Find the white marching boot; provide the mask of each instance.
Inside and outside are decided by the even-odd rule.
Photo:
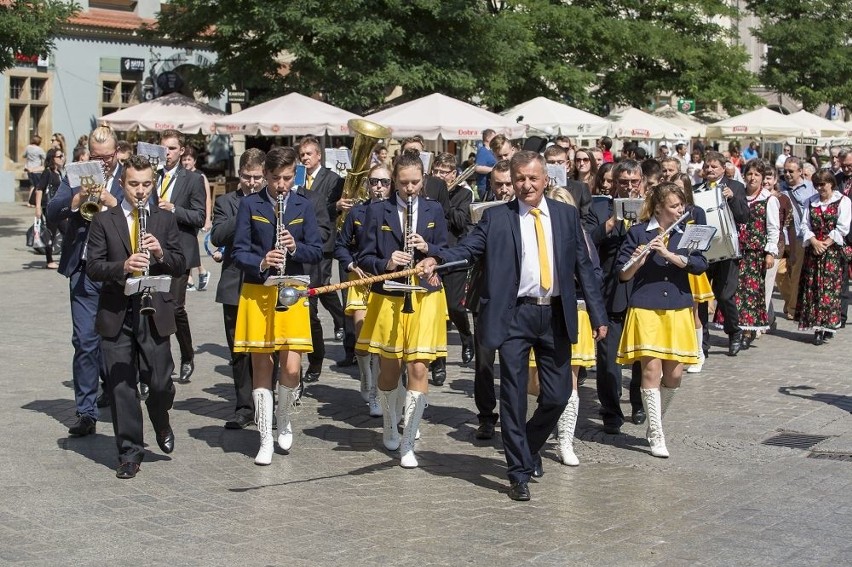
[[[404,428],[400,448],[400,465],[404,468],[416,468],[418,464],[414,451],[415,439],[424,410],[426,406],[426,394],[420,392],[408,390],[406,397]]]
[[[370,381],[372,370],[371,365],[372,355],[368,354],[364,355],[356,354],[356,360],[360,376],[360,390],[361,396],[364,402],[369,402],[369,396],[368,398]]]
[[[255,464],[260,465],[267,465],[271,464],[274,447],[272,428],[273,400],[272,391],[268,389],[259,388],[252,391],[255,408],[255,420],[260,438],[260,448],[255,459]]]
[[[703,348],[703,327],[696,328],[696,335],[699,352],[699,362],[696,364],[687,366],[686,371],[688,373],[700,373],[706,360]]]
[[[397,426],[398,420],[397,413],[399,390],[395,388],[389,391],[378,390],[381,399],[383,410],[383,443],[386,449],[393,451],[400,447],[401,439]]]
[[[557,449],[558,454],[563,464],[569,466],[579,466],[579,461],[573,449],[573,441],[578,414],[579,402],[579,398],[577,390],[573,390],[572,394],[566,406],[557,423],[558,444]]]
[[[382,405],[379,399],[377,383],[378,379],[378,355],[370,355],[370,362],[368,372],[368,385],[367,400],[369,408],[369,415],[372,417],[383,417],[383,412]]]
[[[649,443],[652,455],[656,457],[665,458],[669,458],[669,453],[666,447],[662,424],[661,394],[659,389],[646,389],[642,388],[640,390],[647,417],[648,426],[646,436]]]
[[[661,416],[665,417],[672,400],[677,392],[679,388],[669,388],[661,385],[660,391],[661,401]]]
[[[285,451],[289,451],[292,446],[293,440],[293,435],[291,419],[291,413],[295,399],[295,389],[278,384],[278,399],[277,418],[278,434],[277,441],[280,448]]]

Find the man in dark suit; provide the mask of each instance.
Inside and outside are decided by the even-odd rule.
[[[565,167],[567,183],[566,188],[572,196],[580,213],[584,228],[589,232],[595,229],[594,222],[590,215],[590,211],[592,199],[589,187],[586,183],[571,179],[570,174],[570,163],[568,160],[568,153],[566,149],[558,145],[553,145],[545,150],[544,155],[545,160],[548,165],[560,165]]]
[[[194,351],[189,321],[185,306],[186,287],[191,267],[200,265],[198,231],[205,225],[206,209],[206,193],[203,178],[199,173],[186,170],[181,164],[181,158],[185,151],[185,137],[174,129],[161,132],[160,144],[167,148],[166,160],[158,182],[155,200],[159,209],[173,213],[178,224],[180,245],[186,260],[186,273],[173,279],[171,292],[175,302],[175,316],[177,327],[176,338],[180,348],[181,356],[179,383],[188,383],[194,370]]]
[[[122,180],[124,195],[122,203],[96,216],[89,233],[87,274],[94,281],[103,282],[97,313],[96,328],[102,339],[102,348],[112,409],[113,426],[119,455],[118,479],[135,478],[144,455],[142,415],[137,384],[142,382],[150,387],[146,403],[158,445],[167,454],[173,452],[175,440],[169,421],[168,410],[172,407],[175,391],[170,375],[174,367],[169,337],[176,329],[172,294],[152,293],[150,302],[155,311],[151,316],[141,314],[142,294],[125,295],[125,285],[128,278],[144,274],[176,277],[185,272],[186,265],[178,240],[178,229],[175,216],[150,206],[149,197],[155,186],[155,174],[147,159],[141,156],[132,156],[127,160]]]
[[[93,281],[86,274],[86,244],[91,223],[82,217],[79,210],[81,204],[89,197],[77,187],[71,187],[64,178],[56,194],[50,201],[46,213],[49,224],[56,225],[63,220],[67,220],[58,272],[69,279],[71,314],[73,328],[72,341],[74,352],[72,367],[77,419],[69,429],[69,435],[82,436],[95,433],[98,416],[97,391],[103,364],[100,349],[101,339],[94,327],[101,284]],[[115,159],[117,144],[115,133],[109,127],[97,127],[89,136],[89,146],[90,160],[102,160],[106,177],[106,184],[100,195],[100,205],[113,208],[122,199],[121,177],[122,169]]]
[[[298,148],[299,158],[306,170],[305,194],[312,203],[319,228],[323,247],[323,258],[321,262],[308,266],[312,286],[320,286],[330,284],[334,244],[336,236],[337,201],[342,193],[344,179],[335,173],[321,165],[322,151],[318,140],[311,135],[301,139]],[[322,363],[325,356],[325,345],[322,326],[318,314],[318,303],[322,303],[333,319],[335,340],[344,340],[344,318],[343,307],[337,292],[309,298],[309,306],[313,347],[313,352],[308,354],[309,365],[304,377],[304,382],[314,382],[318,380],[322,370]],[[354,348],[354,334],[351,340]],[[351,353],[354,358],[354,349]]]
[[[254,422],[254,406],[252,396],[251,361],[248,353],[234,353],[234,337],[242,280],[242,272],[234,263],[232,251],[236,228],[236,217],[242,197],[258,192],[263,186],[263,167],[266,153],[256,148],[247,149],[241,156],[239,163],[239,185],[237,190],[218,197],[214,205],[211,235],[211,243],[215,246],[224,248],[221,271],[215,301],[222,304],[225,332],[231,358],[230,363],[233,373],[236,401],[234,417],[225,423],[226,429],[242,429]]]
[[[718,306],[724,316],[724,330],[729,338],[729,356],[736,356],[742,347],[743,333],[738,323],[739,313],[734,298],[738,282],[739,270],[739,262],[736,258],[711,263],[707,272]],[[747,222],[749,213],[744,184],[724,176],[724,168],[726,160],[723,154],[711,151],[705,154],[703,170],[704,174],[704,182],[693,187],[693,193],[714,190],[719,185],[724,187],[722,195],[737,225]],[[709,346],[708,303],[699,303],[699,314],[704,330],[703,344]]]
[[[539,452],[562,414],[571,393],[570,346],[577,338],[577,308],[574,282],[576,278],[585,296],[586,306],[596,338],[605,338],[607,330],[600,278],[595,275],[576,208],[542,197],[548,181],[543,158],[536,152],[520,151],[511,160],[512,178],[517,199],[502,207],[489,208],[471,234],[455,247],[437,251],[436,255],[444,261],[483,259],[486,273],[480,304],[480,318],[485,347],[499,349],[501,372],[501,411],[502,435],[511,485],[509,496],[514,500],[525,501],[530,499],[528,484],[530,476],[543,474]],[[540,382],[538,405],[531,419],[526,422],[529,357],[531,348],[535,350]],[[437,262],[429,257],[421,263],[429,274]]]

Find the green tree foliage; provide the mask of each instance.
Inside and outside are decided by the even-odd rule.
[[[765,62],[760,71],[760,79],[765,86],[800,100],[807,110],[812,110],[823,103],[839,103],[852,108],[852,1],[842,0],[749,0],[748,6],[760,19],[760,26],[753,32],[768,48]]]
[[[28,0],[24,1],[13,1],[0,5],[0,72],[14,65],[16,53],[28,56],[45,55],[53,49],[54,45],[53,39],[59,30],[60,25],[79,10],[78,5],[58,0]]]
[[[718,100],[731,110],[754,105],[757,100],[747,93],[754,79],[743,67],[747,54],[726,42],[726,30],[712,22],[715,17],[729,13],[723,0],[614,0],[605,3],[594,0],[508,0],[504,2],[477,0],[313,0],[266,2],[251,0],[171,0],[158,19],[158,31],[179,44],[205,39],[217,54],[217,62],[190,77],[195,86],[212,95],[232,86],[250,89],[255,100],[293,90],[305,93],[322,93],[328,102],[360,113],[377,108],[394,87],[401,86],[406,100],[438,91],[465,100],[475,100],[497,111],[541,94],[595,111],[621,102],[643,107],[653,95],[663,91],[704,100]],[[289,74],[280,74],[282,61],[289,63]]]

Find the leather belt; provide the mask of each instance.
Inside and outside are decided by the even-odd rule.
[[[555,305],[560,301],[560,296],[552,296],[550,297],[520,297],[516,300],[518,304],[524,304],[544,306]]]

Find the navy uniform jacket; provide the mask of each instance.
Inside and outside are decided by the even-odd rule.
[[[243,197],[238,209],[233,247],[233,256],[235,264],[243,271],[245,283],[263,284],[268,276],[277,274],[277,269],[271,268],[261,271],[259,266],[267,253],[275,247],[276,239],[276,210],[269,197],[268,189],[264,189],[256,193]],[[291,275],[302,275],[307,274],[308,265],[319,263],[323,259],[322,245],[315,215],[310,201],[301,194],[302,188],[299,192],[291,191],[285,208],[284,223],[296,242],[296,249],[292,255],[288,252],[285,273]]]
[[[505,205],[488,209],[470,234],[455,247],[439,250],[435,255],[446,262],[465,259],[471,262],[483,258],[485,273],[479,308],[479,326],[483,331],[483,345],[490,349],[498,349],[505,340],[516,308],[520,278],[522,242],[518,201],[514,200]],[[547,204],[552,217],[551,223],[556,269],[558,276],[565,329],[572,343],[577,341],[577,310],[574,280],[576,275],[585,297],[586,306],[593,328],[605,325],[607,321],[601,290],[601,279],[595,275],[583,234],[579,213],[575,207],[548,199]]]
[[[404,250],[403,231],[399,218],[397,194],[395,193],[387,200],[371,204],[367,208],[362,249],[357,258],[358,266],[368,273],[377,274],[388,273],[387,264],[393,252]],[[424,238],[428,245],[428,251],[425,255],[415,250],[414,259],[415,264],[427,256],[433,256],[435,252],[447,244],[447,228],[444,211],[440,204],[422,197],[418,198],[417,226],[415,232]],[[371,286],[371,291],[392,295],[384,291],[381,282]],[[421,285],[428,287],[421,279]]]
[[[211,243],[217,247],[224,247],[221,272],[216,294],[215,301],[222,304],[235,306],[239,304],[240,292],[243,275],[241,270],[234,264],[233,255],[233,246],[236,229],[236,222],[239,205],[244,196],[241,188],[216,198],[213,210],[213,220],[210,235]]]
[[[88,236],[90,224],[80,215],[79,210],[71,211],[71,203],[74,196],[80,191],[80,187],[70,187],[67,177],[63,179],[56,194],[50,201],[46,210],[47,222],[56,227],[63,220],[69,220],[63,234],[62,248],[58,272],[69,278],[79,269],[82,262],[83,253]],[[123,199],[123,190],[121,184],[121,178],[123,169],[119,164],[109,189],[111,194],[117,199],[119,204]]]
[[[673,265],[654,252],[650,252],[643,265],[632,278],[634,282],[629,303],[630,307],[658,310],[684,308],[693,306],[693,297],[688,278],[688,273],[697,275],[707,271],[708,263],[702,251],[688,251],[679,247],[682,232],[676,229],[669,235],[668,250],[687,256],[687,264],[685,268]],[[626,240],[621,248],[615,267],[618,274],[639,245],[646,245],[659,234],[658,228],[648,229],[649,221],[633,225],[628,232]]]
[[[349,265],[356,262],[356,257],[363,244],[363,233],[365,225],[366,214],[369,203],[365,203],[355,206],[350,210],[338,235],[335,243],[334,256],[343,268],[347,269]]]
[[[627,310],[632,281],[624,282],[620,281],[615,267],[621,247],[627,235],[627,229],[624,222],[617,222],[611,231],[607,234],[605,226],[608,219],[612,217],[614,203],[613,199],[594,199],[591,205],[589,216],[595,227],[590,232],[591,240],[597,248],[603,277],[603,294],[607,312],[613,315],[623,314]]]

